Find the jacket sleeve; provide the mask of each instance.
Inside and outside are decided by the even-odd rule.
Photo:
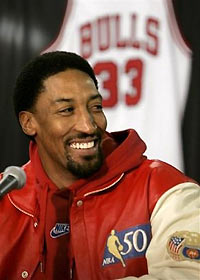
[[[146,253],[149,274],[138,278],[136,277],[127,277],[122,279],[131,280],[139,279],[142,280],[175,280],[179,279],[184,280],[200,280],[200,222],[199,218],[200,212],[200,187],[196,184],[191,182],[179,184],[169,190],[162,195],[156,204],[151,216],[152,234],[152,239]]]

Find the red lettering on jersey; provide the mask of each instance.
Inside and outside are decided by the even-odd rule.
[[[88,59],[92,54],[92,24],[90,23],[89,23],[82,25],[80,28],[80,52],[81,56],[82,56],[86,59]]]
[[[131,27],[130,25],[131,30],[130,34],[131,34],[132,47],[135,48],[140,48],[140,44],[139,40],[136,39],[136,30],[137,20],[137,16],[136,14],[132,14],[131,17]]]
[[[124,72],[128,76],[129,84],[129,92],[125,93],[125,98],[124,102],[129,106],[133,106],[137,104],[140,100],[142,95],[142,87],[143,67],[143,63],[141,59],[129,59],[125,64],[124,70],[119,68],[119,64],[109,61],[105,62],[97,62],[94,66],[94,70],[97,77],[100,82],[100,87],[102,91],[101,93],[103,97],[103,107],[114,107],[118,102],[119,97],[118,94],[124,95],[123,91],[119,93],[118,88],[120,81],[121,76]],[[122,73],[119,77],[118,72]],[[124,100],[120,99],[122,102]]]
[[[129,60],[126,65],[125,68],[125,73],[129,74],[129,75],[131,79],[131,86],[132,92],[126,93],[125,97],[126,103],[128,106],[135,105],[140,101],[142,89],[142,80],[143,68],[143,64],[141,60],[139,59],[135,59],[133,60]]]
[[[93,21],[82,25],[80,28],[80,53],[83,57],[87,59],[91,57],[94,53],[98,51],[102,52],[114,48],[130,48],[141,49],[154,56],[158,54],[159,48],[159,39],[158,35],[159,27],[159,21],[155,18],[149,17],[144,19],[135,14],[131,14],[128,19],[129,19],[128,25],[125,30],[125,28],[122,16],[118,14],[112,16],[107,15],[103,17],[100,17]],[[140,28],[137,26],[144,26],[144,28]],[[140,33],[144,30],[143,34]]]
[[[159,21],[154,18],[149,18],[147,19],[146,28],[146,32],[149,37],[150,41],[146,43],[146,49],[149,53],[153,55],[157,55],[158,53],[158,37],[157,32],[159,28]]]
[[[112,18],[115,20],[116,31],[115,29],[116,33],[115,31],[116,37],[116,45],[118,48],[122,48],[126,47],[127,43],[126,45],[126,40],[121,38],[122,37],[121,32],[121,19],[120,15],[116,15],[116,16]]]
[[[107,96],[103,96],[103,106],[106,107],[112,107],[116,105],[118,101],[118,97],[117,78],[118,80],[117,73],[117,66],[112,62],[99,62],[101,63],[97,63],[94,67],[94,70],[96,75],[100,76],[99,78],[102,82],[102,86]]]
[[[98,37],[98,47],[100,51],[104,51],[108,49],[109,49],[110,45],[110,20],[109,16],[105,16],[107,17],[98,18],[97,23],[97,27],[98,33],[97,31]]]

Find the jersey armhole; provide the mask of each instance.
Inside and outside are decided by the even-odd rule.
[[[71,0],[67,0],[64,17],[62,22],[61,27],[56,38],[50,44],[46,49],[41,52],[41,54],[48,52],[54,51],[58,49],[57,48],[60,42],[64,32],[66,28],[67,22],[69,19],[72,11],[73,3],[75,1]]]
[[[174,39],[177,45],[181,50],[183,52],[187,54],[190,54],[192,51],[189,42],[187,41],[179,24],[178,21],[177,15],[175,13],[174,7],[172,1],[173,0],[164,0],[164,3],[166,7],[167,19],[169,23],[169,26],[172,36]]]

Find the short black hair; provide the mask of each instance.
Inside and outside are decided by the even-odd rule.
[[[29,63],[25,65],[18,77],[15,84],[14,91],[13,100],[15,113],[18,119],[20,111],[26,111],[32,109],[36,102],[37,98],[44,88],[43,85],[44,80],[51,76],[68,69],[76,69],[84,72],[88,74],[92,79],[97,89],[98,89],[98,83],[93,70],[89,63],[83,58],[75,53],[63,51],[54,51],[52,52],[45,53],[34,58]]]

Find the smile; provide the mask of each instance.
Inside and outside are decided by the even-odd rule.
[[[86,143],[82,143],[84,142],[80,143],[74,142],[70,144],[70,147],[74,149],[89,149],[94,147],[95,145],[95,141],[91,141]]]

